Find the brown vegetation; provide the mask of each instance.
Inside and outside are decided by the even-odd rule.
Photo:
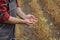
[[[18,0],[18,2],[23,11],[27,14],[32,14],[36,16],[39,20],[39,22],[34,25],[29,27],[29,26],[22,24],[18,24],[18,26],[16,26],[16,34],[17,40],[60,40],[60,27],[59,29],[60,25],[60,0]]]

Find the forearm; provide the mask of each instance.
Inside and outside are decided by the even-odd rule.
[[[26,19],[26,14],[19,8],[21,7],[17,7],[17,12],[18,16],[19,16],[24,19]]]
[[[8,20],[5,21],[5,23],[17,24],[24,23],[26,22],[22,19],[17,18],[10,16]]]

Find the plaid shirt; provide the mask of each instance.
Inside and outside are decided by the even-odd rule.
[[[4,15],[1,17],[0,15],[0,22],[2,22],[4,20],[8,20],[9,19],[9,15],[7,11],[8,7],[9,6],[3,6],[0,8],[0,12],[3,12]],[[0,0],[0,5],[5,4],[3,3],[9,0]],[[17,5],[18,7],[18,4]]]

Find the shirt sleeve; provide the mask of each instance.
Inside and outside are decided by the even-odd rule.
[[[19,7],[18,2],[17,0],[16,1],[17,7]]]
[[[3,18],[3,20],[8,20],[9,19],[9,15],[8,12],[5,12]]]
[[[7,8],[6,7],[2,7],[2,9],[0,9],[0,22],[2,22],[4,20],[8,20],[9,19],[9,15],[7,11]]]

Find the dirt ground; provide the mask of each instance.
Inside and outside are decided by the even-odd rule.
[[[24,24],[17,24],[16,27],[16,36],[17,40],[60,40],[60,0],[18,0],[19,5],[22,10],[22,12],[23,10],[25,14],[33,14],[34,15],[38,18],[39,22],[32,26],[28,26]]]

